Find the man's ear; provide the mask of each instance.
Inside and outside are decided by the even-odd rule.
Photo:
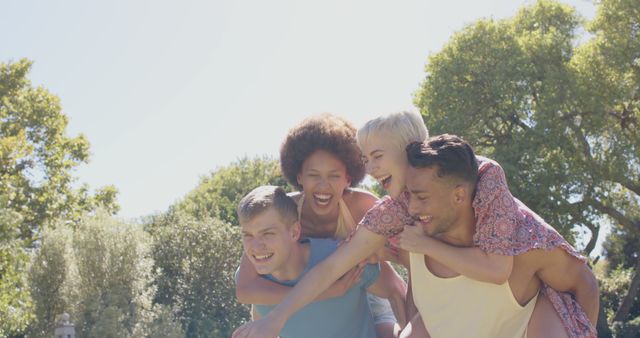
[[[453,202],[458,205],[465,203],[468,200],[469,196],[468,186],[464,184],[459,184],[455,186],[453,193]]]
[[[295,223],[291,225],[291,234],[293,239],[297,241],[298,240],[300,239],[301,235],[301,226],[299,221],[296,221]]]

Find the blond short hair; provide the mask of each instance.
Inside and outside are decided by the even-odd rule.
[[[254,189],[245,196],[240,201],[237,209],[238,217],[241,223],[250,221],[255,217],[268,209],[273,207],[278,213],[284,223],[289,226],[298,221],[297,205],[293,199],[287,195],[285,191],[280,187],[274,186],[261,186]]]
[[[358,130],[356,136],[358,144],[361,147],[368,142],[369,138],[375,135],[384,134],[388,137],[390,142],[403,151],[407,145],[413,142],[421,142],[428,138],[428,131],[420,114],[416,112],[402,111],[383,115],[368,121]]]

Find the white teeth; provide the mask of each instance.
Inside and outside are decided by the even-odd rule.
[[[264,260],[269,258],[273,256],[273,253],[269,254],[263,255],[254,255],[254,258],[258,260]]]
[[[377,177],[376,179],[381,182],[385,180],[391,176],[392,175],[385,175],[383,176]]]
[[[386,181],[392,176],[390,175],[386,175],[377,177],[376,178],[381,185],[382,183],[383,187],[384,185],[389,182],[384,182]]]
[[[430,216],[420,216],[418,217],[420,221],[426,223],[430,221],[431,221],[432,217]]]
[[[317,203],[321,205],[328,205],[332,195],[328,194],[315,194],[313,195],[316,200]]]

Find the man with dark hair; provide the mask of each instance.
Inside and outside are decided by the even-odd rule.
[[[574,316],[573,321],[584,321],[581,325],[593,327],[598,315],[598,290],[595,278],[582,257],[552,228],[537,215],[509,193],[503,174],[491,179],[490,169],[499,165],[491,160],[476,156],[468,143],[456,136],[444,134],[407,146],[408,166],[406,185],[410,193],[409,211],[416,220],[416,226],[406,226],[399,239],[400,247],[410,251],[410,269],[413,300],[427,330],[433,337],[459,337],[466,336],[489,337],[549,337],[576,336],[564,329],[560,316]],[[480,170],[484,184],[492,185],[495,192],[492,196],[474,200]],[[487,275],[501,278],[487,279]]]

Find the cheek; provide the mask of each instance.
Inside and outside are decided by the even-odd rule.
[[[315,184],[314,180],[310,178],[302,178],[299,183],[302,185],[305,190],[313,188]]]

